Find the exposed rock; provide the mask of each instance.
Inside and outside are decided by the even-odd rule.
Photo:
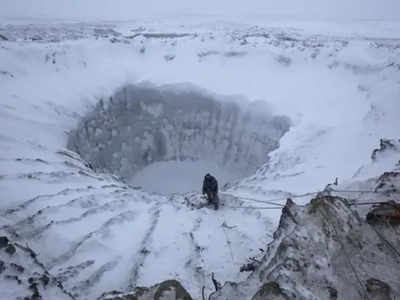
[[[389,195],[392,193],[398,193],[400,190],[399,191],[400,183],[400,172],[396,172],[392,171],[393,172],[386,172],[378,178],[377,183],[375,188],[375,192],[385,193],[385,194]]]
[[[29,289],[33,292],[32,295],[30,299],[33,300],[37,300],[42,299],[42,298],[39,292],[38,285],[36,282],[34,282],[30,284]]]
[[[125,294],[121,293],[115,292],[108,293],[102,296],[101,299],[114,300],[192,300],[191,296],[187,292],[178,281],[174,280],[167,280],[153,286],[149,288],[140,287],[136,287],[133,292]]]
[[[4,261],[1,261],[0,259],[0,274],[6,269]]]
[[[338,299],[338,292],[336,288],[329,286],[327,288],[329,296],[329,300],[334,300]]]
[[[366,288],[368,293],[369,299],[374,300],[392,300],[391,293],[391,287],[386,283],[377,279],[371,278],[367,280],[366,284]]]
[[[9,245],[5,248],[5,252],[9,254],[10,255],[11,255],[15,254],[16,250],[15,246],[11,244],[7,244]]]
[[[154,244],[161,246],[157,248],[153,245],[150,245],[150,243],[146,244],[146,247],[143,246],[144,243],[140,243],[137,248],[135,243],[135,246],[133,242],[134,241],[143,239],[139,234],[139,227],[145,227],[146,226],[145,222],[148,218],[142,217],[148,211],[149,207],[143,205],[143,207],[136,204],[139,208],[141,214],[134,215],[129,219],[139,219],[139,226],[136,225],[132,220],[132,224],[124,224],[125,228],[130,228],[125,230],[121,230],[122,226],[120,228],[116,226],[115,232],[130,232],[129,241],[118,243],[118,241],[125,241],[124,239],[120,239],[120,236],[114,235],[114,231],[108,227],[105,226],[99,229],[103,229],[98,231],[98,227],[102,224],[107,224],[108,219],[101,219],[100,215],[104,215],[109,214],[113,216],[118,214],[120,211],[116,206],[112,206],[112,203],[109,203],[108,199],[115,201],[118,205],[123,206],[127,203],[123,201],[117,202],[119,200],[126,200],[118,196],[121,194],[126,192],[122,191],[117,191],[113,194],[107,194],[103,191],[100,192],[100,189],[96,183],[89,181],[87,177],[79,178],[78,181],[75,175],[71,175],[72,179],[70,182],[67,177],[63,177],[55,178],[46,175],[45,179],[38,184],[29,188],[29,192],[37,191],[40,201],[36,201],[29,205],[29,209],[22,209],[14,213],[6,218],[2,218],[7,225],[8,221],[15,221],[15,226],[10,224],[10,232],[15,232],[24,233],[23,237],[20,237],[21,242],[25,238],[31,238],[28,236],[33,236],[29,242],[36,240],[36,243],[32,243],[36,248],[40,254],[39,257],[43,259],[45,263],[51,265],[52,270],[57,272],[60,267],[68,268],[71,264],[76,265],[81,263],[86,260],[95,256],[96,258],[96,264],[92,266],[90,270],[85,270],[80,276],[74,275],[70,275],[76,277],[75,282],[72,281],[64,285],[67,287],[76,286],[76,282],[81,282],[85,283],[87,279],[88,280],[92,280],[92,277],[96,279],[92,281],[100,281],[99,286],[103,285],[110,278],[116,274],[117,274],[124,278],[124,282],[129,282],[128,276],[123,276],[126,274],[122,274],[121,269],[115,269],[113,273],[104,273],[104,276],[102,275],[103,265],[106,266],[109,261],[108,257],[102,261],[99,262],[100,258],[106,257],[100,254],[104,252],[97,251],[99,243],[102,251],[107,252],[105,251],[112,253],[109,255],[113,258],[118,256],[118,264],[125,266],[127,261],[138,261],[138,265],[145,262],[137,258],[147,255],[147,251],[141,251],[141,249],[150,249],[152,254],[162,253],[168,246],[163,248],[160,242],[158,241],[162,240],[157,238],[161,235],[154,234],[154,237],[149,234],[142,240],[154,241]],[[316,259],[312,258],[311,259],[307,256],[301,256],[301,254],[308,254],[311,256],[315,254],[307,252],[307,245],[308,245],[306,241],[302,242],[301,239],[303,238],[308,241],[310,241],[310,248],[315,249],[313,248],[324,247],[324,242],[328,241],[327,247],[331,247],[336,254],[340,254],[340,251],[336,251],[341,248],[338,241],[342,238],[336,231],[333,226],[337,225],[330,226],[329,222],[324,222],[320,220],[321,216],[320,210],[326,208],[318,202],[315,205],[315,211],[311,214],[306,210],[303,211],[301,207],[299,208],[295,206],[289,207],[289,204],[285,209],[285,220],[282,220],[282,226],[280,229],[282,234],[277,233],[276,235],[278,239],[274,242],[280,245],[273,249],[277,249],[276,254],[271,250],[268,254],[268,257],[273,257],[277,260],[268,260],[266,257],[263,264],[256,268],[254,278],[258,279],[257,280],[255,286],[251,293],[248,293],[249,298],[262,287],[270,282],[275,282],[278,286],[280,291],[285,292],[289,290],[293,292],[291,293],[298,292],[300,296],[298,298],[306,297],[312,294],[313,290],[310,293],[308,290],[304,292],[302,289],[303,285],[307,287],[304,289],[313,289],[308,287],[312,282],[310,276],[307,272],[307,268],[316,268],[309,273],[316,273],[317,277],[323,275],[320,270],[328,269],[327,274],[330,274],[329,265],[327,268],[327,263],[323,260],[324,258],[323,254],[331,254],[329,249],[322,249],[327,252],[325,253],[321,250],[320,252],[316,251]],[[301,47],[302,43],[306,48],[310,43],[314,43],[313,47],[318,47],[319,40],[312,38],[304,38],[304,42],[302,38],[292,38],[291,35],[288,37],[284,35],[282,36],[278,36],[274,33],[278,29],[273,29],[269,35],[268,31],[271,29],[261,29],[249,30],[246,28],[244,32],[241,29],[238,35],[243,37],[243,40],[246,40],[245,44],[248,44],[249,50],[254,44],[254,40],[261,40],[261,43],[266,44],[267,48],[256,48],[256,52],[252,52],[249,56],[254,57],[253,53],[257,53],[266,52],[263,50],[267,49],[269,53],[278,53],[283,52],[283,53],[292,55],[293,53],[293,58],[296,58],[296,62],[295,65],[297,65],[297,58],[299,54],[297,51],[292,51],[296,49],[288,49],[284,51],[280,51],[278,48],[274,49],[270,42],[274,43],[281,48],[287,45],[293,44],[300,45],[294,47]],[[20,27],[17,26],[7,27],[6,31],[7,30],[13,31],[17,33],[9,36],[13,36],[15,35],[18,40],[23,40],[23,36],[32,36],[32,32],[36,31],[40,32],[40,36],[43,37],[43,42],[53,38],[54,36],[61,39],[73,39],[82,36],[86,38],[85,33],[88,25],[83,24],[79,24],[72,26],[74,27],[69,26],[49,25],[45,28],[41,29],[40,25],[33,25],[20,25]],[[49,154],[49,159],[50,165],[44,168],[43,172],[51,172],[59,170],[54,170],[57,163],[57,168],[66,169],[66,166],[58,166],[58,162],[53,164],[54,161],[59,161],[54,156],[50,155],[56,147],[60,147],[64,145],[52,143],[51,145],[46,143],[47,140],[46,137],[34,138],[34,142],[29,140],[21,146],[18,141],[26,141],[25,137],[29,135],[29,131],[27,126],[25,131],[23,127],[10,125],[16,128],[22,128],[14,136],[14,132],[10,132],[9,138],[14,138],[18,143],[14,145],[21,151],[19,152],[34,154],[40,152],[32,150],[34,149],[24,147],[31,144],[35,146],[35,149],[42,147],[43,151],[43,155]],[[70,42],[57,45],[53,48],[65,49],[65,54],[63,55],[57,56],[57,66],[54,66],[54,70],[59,71],[59,70],[63,71],[63,68],[74,70],[78,68],[80,70],[84,70],[80,68],[81,62],[75,61],[78,53],[79,58],[88,61],[89,64],[96,64],[96,60],[92,59],[86,60],[86,56],[93,57],[87,53],[86,48],[84,49],[79,48],[77,52],[73,47],[70,46],[75,44]],[[355,232],[346,226],[346,222],[342,222],[342,220],[339,220],[338,228],[338,232],[343,234],[344,238],[345,247],[347,250],[347,244],[351,245],[349,247],[354,253],[349,254],[355,254],[357,260],[357,251],[354,249],[363,249],[368,247],[363,240],[358,237],[363,235],[357,232],[357,230],[363,231],[357,225],[356,223],[351,220],[349,222],[353,228],[357,228]],[[51,116],[52,112],[47,105],[54,102],[59,104],[60,107],[65,104],[70,110],[78,109],[84,106],[75,101],[71,101],[75,104],[73,106],[67,105],[67,102],[63,103],[60,101],[52,101],[51,97],[45,97],[45,95],[42,97],[38,97],[38,100],[45,99],[45,106],[41,106],[42,103],[35,103],[38,101],[34,101],[35,107],[27,111],[28,113],[38,111],[38,112],[42,111],[44,114],[39,114],[29,118],[23,122],[29,125],[31,125],[33,121],[40,121],[41,116]],[[66,195],[58,194],[49,198],[46,194],[50,193],[52,194],[57,192],[61,190],[59,185],[54,184],[57,180],[61,181],[63,186],[66,186],[71,189],[75,189],[80,187],[87,183],[88,184],[93,184],[94,188],[96,191],[93,198],[91,199],[85,197],[85,193],[78,190]],[[330,281],[328,280],[322,284],[317,280],[318,287],[315,289],[320,289],[329,294],[324,293],[319,295],[322,300],[327,294],[330,297],[339,297],[338,296],[344,297],[343,293],[344,287],[342,286],[336,286],[336,281]],[[179,241],[183,241],[183,248],[190,248],[188,251],[196,253],[197,249],[200,249],[200,246],[204,246],[204,242],[206,234],[202,232],[199,233],[199,237],[201,240],[197,243],[193,243],[189,244],[193,247],[185,247],[188,243],[186,239],[189,236],[188,241],[190,238],[190,236],[185,233],[194,231],[193,226],[186,226],[184,230],[185,235],[179,236],[180,237]],[[398,58],[398,51],[394,52],[394,51],[385,59],[379,59],[376,63],[378,66],[378,70],[376,71],[382,79],[383,77],[391,79],[396,77],[397,73],[392,73],[392,69],[387,72],[387,70],[381,69],[379,71],[379,65],[389,63],[393,60]],[[21,68],[17,67],[21,65],[19,59],[21,57],[25,57],[23,49],[18,50],[17,46],[22,43],[15,43],[15,48],[13,43],[3,43],[4,48],[10,46],[11,51],[17,50],[19,51],[15,51],[15,55],[16,61],[15,68],[18,73],[24,74],[26,73],[30,74],[30,72],[25,72]],[[28,54],[33,51],[32,55],[28,55],[28,58],[32,57],[36,60],[41,54],[40,44],[36,42],[32,49],[30,42],[27,43],[23,43],[23,47],[26,48]],[[342,46],[336,46],[335,43],[341,43],[342,38],[328,37],[323,38],[322,43],[328,47],[326,48],[333,48],[335,51]],[[374,80],[368,80],[371,76],[367,74],[366,76],[370,76],[365,80],[359,80],[368,83],[372,96],[376,96],[373,91],[375,86],[378,88],[383,87],[390,86],[391,82],[388,84],[383,85],[378,82],[375,84]],[[72,119],[70,119],[60,111],[59,113],[57,110],[57,115],[54,115],[56,120],[62,120],[62,124],[59,126],[55,126],[61,131],[61,125],[70,124]],[[6,117],[11,116],[15,116],[22,118],[17,119],[21,126],[24,125],[19,121],[24,119],[21,116],[22,113],[26,113],[23,105],[17,105],[15,113],[6,114]],[[93,216],[93,219],[96,219],[96,222],[88,222],[84,219],[83,222],[86,226],[81,226],[83,232],[79,232],[80,224],[76,225],[75,220],[80,218],[82,214],[83,217],[89,216]],[[221,49],[220,45],[222,45],[219,39],[219,33],[211,33],[209,39],[216,37],[216,41],[211,44],[212,48]],[[143,157],[146,161],[146,164],[149,160],[153,161],[152,151],[154,147],[150,149],[143,149]],[[157,44],[155,48],[156,52],[152,50],[152,41],[145,44],[149,49],[150,56],[155,52],[162,55],[169,52],[162,51],[158,51],[159,49]],[[194,281],[196,285],[201,282],[199,279],[196,283],[197,278],[188,276],[189,272],[182,272],[182,270],[179,274],[181,278],[188,278],[186,282],[190,280]],[[231,240],[235,239],[243,243],[245,235],[240,232],[236,233],[232,231],[232,235]],[[15,204],[17,205],[26,198],[28,193],[23,193],[19,194],[16,188],[14,198],[20,200]],[[202,267],[203,265],[199,263],[205,257],[200,257],[200,259],[192,264],[186,269],[195,269],[199,266]],[[170,36],[157,36],[157,31],[150,29],[149,33],[153,33],[153,36],[147,36],[154,38],[162,38],[163,40],[171,38]],[[107,32],[106,30],[99,31],[97,32],[93,30],[98,36],[104,36],[108,37],[115,34],[111,32]],[[2,181],[6,182],[7,181],[14,178],[15,172],[10,172],[10,174],[3,174]],[[290,276],[287,279],[285,276],[285,272],[291,275],[297,279],[298,288],[291,286],[294,282],[290,280]],[[25,95],[19,95],[17,92],[16,95],[11,94],[10,103],[15,102],[15,98],[19,102],[24,103],[24,99],[20,99],[17,97]],[[193,51],[197,54],[196,47],[186,47],[184,44],[181,48],[181,46],[177,49],[180,54],[182,49],[184,50],[187,49]],[[112,244],[123,244],[123,249],[125,252],[121,251],[116,251],[112,248]],[[206,222],[215,216],[219,218],[221,217],[216,214],[212,214],[208,219],[204,218],[204,223],[208,224],[205,226],[213,227],[212,223]],[[153,265],[158,265],[158,261],[154,263],[156,259],[155,254],[153,257],[149,257],[146,261],[146,263],[150,263]],[[339,68],[341,68],[342,64],[340,56],[347,56],[348,52],[352,50],[350,49],[343,54],[339,53],[337,58],[333,58],[339,60]],[[377,256],[381,255],[385,258],[389,250],[385,249],[385,245],[380,248],[382,253],[378,253]],[[135,41],[135,44],[130,47],[130,52],[135,53],[139,46],[141,45]],[[17,186],[18,187],[23,186],[26,181],[27,180],[23,179],[24,181],[16,181],[10,188]],[[41,232],[42,228],[49,228],[44,226],[50,221],[57,225],[51,225],[49,230],[46,232]],[[33,167],[26,167],[22,169],[27,172],[32,172],[37,170],[39,168]],[[150,198],[146,198],[142,200],[144,202],[146,201],[155,205],[158,204],[154,199]],[[236,50],[241,49],[232,44],[222,48]],[[32,185],[35,182],[39,182],[34,175],[28,175],[35,180],[29,180],[28,184]],[[371,130],[371,135],[377,134],[381,130],[372,128],[367,128]],[[143,278],[147,278],[145,276],[149,274],[142,271],[137,271],[138,267],[135,270],[137,274],[143,275]],[[114,163],[118,162],[119,148],[116,152],[110,151],[110,152],[116,155]],[[384,262],[384,268],[379,272],[377,277],[381,280],[381,276],[379,274],[384,274],[386,266]],[[112,136],[116,138],[119,134],[119,132],[110,130]],[[177,219],[190,225],[189,218],[185,219],[181,218]],[[243,36],[248,32],[255,35],[253,37],[249,36],[248,40]],[[177,215],[174,210],[170,210],[167,216],[173,216]],[[348,208],[346,207],[340,207],[337,211],[333,210],[333,212],[341,212]],[[373,39],[366,39],[365,43],[369,43],[373,44],[376,43]],[[390,40],[390,44],[392,44],[398,47],[398,41],[394,40]],[[370,97],[371,99],[367,102],[380,102],[375,99],[379,97]],[[48,51],[51,51],[52,45],[44,45],[43,43],[43,47],[48,49]],[[217,260],[222,264],[229,265],[229,259],[228,261]],[[130,161],[126,162],[120,160],[122,166],[129,165]],[[15,255],[11,258],[19,258],[21,250],[18,247],[18,255]],[[159,222],[161,225],[157,227],[162,229],[167,222]],[[355,49],[363,48],[364,40],[360,46],[357,40],[357,48]],[[301,161],[300,159],[299,163],[307,167],[307,161]],[[260,226],[256,226],[258,232],[263,232],[263,228]],[[182,252],[180,257],[185,258],[188,256],[186,251],[185,253]],[[25,219],[30,217],[34,213],[34,218],[31,219],[31,225],[28,218],[26,223]],[[330,59],[328,62],[323,62],[321,61],[317,63],[323,65],[327,63],[333,62]],[[76,232],[81,236],[77,237],[72,235],[73,231],[78,231]],[[128,194],[127,198],[128,198],[134,202],[135,198]],[[308,220],[304,220],[304,214],[308,218],[313,220],[312,222],[308,222]],[[52,251],[53,249],[47,247],[52,245],[57,245],[54,250],[58,251]],[[225,27],[225,24],[219,25],[219,23],[212,26],[219,27]],[[113,170],[119,170],[120,166],[115,164]],[[72,201],[70,207],[67,205],[62,205],[68,201]],[[326,58],[324,57],[329,53],[323,53],[321,56],[321,60]],[[93,215],[93,211],[102,211],[98,213],[99,216]],[[338,255],[334,257],[336,258],[343,259],[344,255]],[[346,143],[336,143],[340,146],[346,147]],[[0,255],[8,256],[4,251],[0,251]],[[177,240],[174,235],[174,239],[171,239],[171,245]],[[205,49],[209,48],[208,45],[202,45],[201,48]],[[54,185],[45,185],[44,181],[50,182]],[[116,286],[120,286],[123,284],[116,280]],[[383,52],[382,55],[378,55],[379,58],[383,58],[380,56],[386,56],[386,52]],[[223,129],[223,126],[214,126],[213,128]],[[71,230],[71,236],[68,229],[71,228],[71,227],[79,230]],[[228,285],[233,289],[236,289],[235,284]],[[87,255],[82,255],[82,247],[84,251],[85,249]],[[139,257],[135,254],[136,249],[140,252]],[[388,281],[389,286],[393,286],[393,281]],[[106,209],[102,212],[103,207],[101,205],[106,204]],[[125,247],[125,243],[126,245],[132,244],[132,248]],[[5,57],[10,57],[11,59],[13,55],[5,54]],[[5,145],[5,150],[9,149],[8,148],[8,141]],[[317,238],[313,238],[313,233],[318,234]],[[196,28],[196,26],[187,26],[191,31],[191,28]],[[231,33],[226,33],[227,37],[234,35]],[[36,212],[40,205],[41,210],[38,211],[38,215],[36,215]],[[104,280],[102,283],[100,280],[100,276],[103,276]],[[362,64],[369,64],[369,60],[365,62],[362,62]],[[212,120],[219,120],[216,116],[215,118],[209,118]],[[327,220],[333,220],[329,214]],[[344,284],[342,280],[338,280],[339,284]],[[20,163],[17,170],[22,170]],[[292,176],[287,171],[284,175]],[[89,65],[88,71],[94,69]],[[48,68],[49,66],[45,67],[53,72],[53,68]],[[235,255],[236,263],[240,261]],[[204,259],[205,264],[211,260]],[[128,259],[125,259],[125,254],[128,253]],[[116,220],[109,217],[110,222]],[[156,274],[161,277],[165,275],[157,273]],[[123,54],[128,51],[123,51],[123,49],[120,49]],[[375,64],[376,59],[373,59],[372,64]],[[24,65],[30,66],[29,61]],[[309,57],[309,50],[307,55],[306,53],[305,57]],[[229,124],[229,122],[219,122],[225,124]],[[168,51],[169,51],[170,47],[173,52],[173,48],[168,46]],[[88,126],[91,131],[94,127]],[[57,78],[65,78],[62,76],[57,76]],[[97,205],[90,206],[92,202]],[[330,207],[326,209],[331,213]],[[93,223],[97,223],[92,227],[94,228],[90,227]],[[113,279],[108,281],[113,281],[117,277],[113,277]],[[96,288],[99,292],[100,289],[97,285]],[[353,37],[348,41],[353,42]],[[36,126],[30,126],[35,129],[38,127]],[[364,284],[365,278],[361,277]],[[60,34],[65,30],[66,34]],[[240,38],[236,41],[240,42],[242,40]],[[213,141],[213,139],[207,139],[207,141]],[[107,201],[101,202],[101,201],[107,198]],[[343,265],[339,261],[338,266]],[[206,266],[213,268],[218,266],[213,266]],[[269,276],[277,278],[265,278]],[[314,156],[311,151],[310,157]],[[346,275],[346,272],[338,272],[341,273]],[[372,49],[368,47],[369,53]],[[106,111],[108,112],[112,112],[112,109]],[[178,272],[177,268],[172,270]],[[198,44],[197,39],[194,45]],[[328,256],[327,261],[332,257]],[[392,263],[394,260],[387,260]],[[302,277],[297,274],[297,273],[301,273]],[[83,53],[83,58],[79,55]],[[27,99],[27,103],[30,103],[29,99]],[[190,135],[184,135],[184,137],[188,137]],[[87,202],[87,207],[83,204]],[[72,210],[72,215],[68,214]],[[21,221],[23,226],[19,226]],[[229,258],[229,253],[225,256]],[[344,271],[349,271],[349,269],[344,269]],[[237,245],[234,244],[231,246],[235,247]],[[171,268],[166,267],[167,271]],[[204,33],[202,37],[206,38]],[[118,114],[109,114],[115,116]],[[101,152],[104,148],[98,150]],[[33,151],[24,151],[30,149]],[[183,259],[179,259],[179,261],[184,261]],[[86,295],[90,294],[88,290]],[[375,39],[380,43],[379,39]],[[340,71],[340,75],[344,72]],[[237,90],[241,90],[240,86]],[[50,95],[57,94],[58,93],[53,93]],[[43,122],[39,122],[41,126]],[[54,131],[50,132],[54,135]],[[130,205],[127,209],[131,209]],[[165,214],[161,211],[161,215]],[[246,221],[242,223],[248,224]],[[252,227],[250,223],[248,227]],[[173,232],[172,228],[169,232]],[[369,239],[369,241],[373,241],[373,239]],[[272,249],[274,245],[271,245],[271,249]],[[261,271],[265,271],[261,275]],[[105,28],[109,27],[106,24]],[[84,94],[87,94],[85,89]],[[153,228],[157,225],[155,225],[150,228]],[[94,87],[93,84],[89,86]],[[109,119],[113,122],[115,120]],[[369,266],[368,272],[371,268]],[[262,132],[261,128],[258,129]],[[37,196],[36,194],[31,197]],[[236,251],[239,252],[245,252],[243,251]],[[152,26],[149,22],[149,26]],[[95,49],[98,49],[97,45]],[[225,55],[222,52],[221,55]],[[55,139],[51,139],[52,142]],[[184,146],[184,143],[180,144]],[[243,156],[237,156],[240,158]],[[29,235],[30,232],[33,235]],[[268,263],[271,266],[267,266]],[[154,273],[157,271],[153,271],[153,275]],[[259,281],[258,278],[262,278]],[[82,34],[79,33],[81,30]],[[231,299],[228,297],[224,297],[226,298]],[[77,43],[80,45],[82,43]],[[54,62],[56,60],[51,60]],[[150,131],[153,129],[151,127]],[[57,139],[58,141],[62,139]],[[110,143],[114,141],[113,139]],[[293,145],[289,143],[288,145]],[[149,231],[150,233],[154,231]],[[21,137],[19,134],[20,131]],[[98,146],[101,148],[101,145]],[[101,194],[101,197],[98,195]],[[343,229],[343,232],[340,231]],[[0,30],[4,30],[3,28]],[[52,32],[56,32],[53,34]],[[372,52],[373,54],[376,52]],[[63,74],[62,72],[59,74]],[[318,142],[319,140],[315,140]],[[101,158],[101,154],[99,157]],[[114,78],[113,76],[110,77]],[[301,138],[300,136],[297,137]],[[328,204],[331,205],[332,203]],[[81,210],[80,205],[82,208]],[[238,266],[237,264],[234,265]],[[224,36],[225,39],[225,33]],[[267,60],[268,63],[268,57]],[[232,259],[233,262],[233,256]]]
[[[288,300],[290,299],[281,289],[278,283],[274,282],[269,282],[264,284],[254,296],[251,300],[265,300],[269,299],[280,300]]]
[[[367,164],[360,167],[355,173],[353,177],[358,179],[364,180],[368,178],[374,177],[378,174],[387,171],[393,171],[388,173],[396,172],[400,172],[400,140],[392,139],[381,139],[379,148],[373,150],[371,157],[371,162]],[[388,176],[384,174],[383,178]],[[379,187],[379,183],[377,186]]]
[[[255,262],[251,262],[246,264],[245,264],[240,267],[240,272],[252,272],[256,270],[256,267],[259,265]]]
[[[7,246],[9,241],[7,237],[5,236],[0,236],[0,248],[3,248]]]
[[[45,274],[44,274],[40,277],[40,281],[44,284],[42,285],[47,286],[49,283],[50,282],[50,278]]]
[[[8,280],[15,280],[19,285],[23,283],[22,282],[19,278],[18,276],[14,275],[5,275],[4,278]]]
[[[19,273],[23,273],[25,269],[20,265],[15,263],[11,263],[10,265],[12,268],[13,269],[17,272]]]
[[[378,149],[374,149],[372,155],[371,154],[371,159],[374,161],[380,157],[384,152],[395,151],[400,151],[400,141],[388,139],[381,139],[380,142],[380,146]]]
[[[331,196],[318,196],[305,206],[299,206],[289,199],[282,214],[278,228],[274,234],[274,241],[268,245],[266,253],[261,263],[246,281],[236,284],[226,283],[221,290],[210,295],[210,300],[217,300],[228,299],[232,300],[289,299],[372,299],[393,299],[386,297],[400,296],[400,274],[399,270],[400,260],[396,253],[377,234],[374,229],[358,216],[345,199]],[[367,274],[375,274],[376,278],[372,281]],[[386,233],[385,228],[378,229]],[[395,239],[390,240],[395,244]]]
[[[174,280],[169,280],[163,282],[159,284],[159,286],[156,291],[154,296],[154,300],[160,300],[160,299],[165,297],[167,294],[171,294],[170,298],[168,299],[176,299],[189,300],[193,299],[191,297],[178,281]],[[174,297],[171,293],[171,291],[174,295]]]

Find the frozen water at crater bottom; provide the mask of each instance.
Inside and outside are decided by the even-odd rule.
[[[146,190],[164,194],[175,193],[190,192],[192,191],[201,192],[203,178],[206,173],[210,173],[216,176],[220,187],[227,183],[227,182],[241,178],[241,174],[227,169],[211,161],[199,160],[194,161],[188,160],[183,161],[174,161],[156,162],[146,167],[131,178],[131,183],[142,187]]]

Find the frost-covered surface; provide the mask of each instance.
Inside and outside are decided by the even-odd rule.
[[[237,24],[222,22],[182,24],[178,20],[170,24],[157,22],[113,24],[2,25],[0,43],[0,117],[1,121],[0,142],[0,235],[7,235],[14,241],[32,247],[51,275],[62,280],[67,290],[83,299],[92,299],[107,291],[117,289],[127,292],[135,285],[151,286],[161,281],[172,278],[178,279],[194,298],[199,298],[202,284],[208,295],[213,288],[209,278],[212,271],[221,282],[245,280],[246,275],[238,271],[247,258],[258,254],[272,238],[272,233],[279,223],[280,211],[236,208],[263,204],[223,196],[224,206],[217,212],[201,206],[199,194],[180,195],[162,196],[138,190],[110,175],[96,173],[74,153],[65,150],[69,131],[78,127],[79,119],[92,111],[100,98],[107,99],[122,85],[146,81],[159,85],[189,82],[218,94],[241,94],[252,100],[266,100],[272,113],[289,116],[293,122],[291,129],[280,141],[280,147],[271,153],[269,161],[253,176],[230,188],[229,193],[261,200],[291,196],[321,189],[338,176],[341,186],[372,188],[373,178],[393,169],[378,159],[369,171],[356,173],[360,168],[369,164],[372,151],[383,137],[399,139],[400,52],[398,30],[390,30],[390,25],[374,24],[370,35],[369,25],[359,24],[355,35],[342,31],[339,25],[330,32],[327,27],[298,29],[260,24]],[[346,213],[352,225],[359,229],[362,241],[373,242],[370,231],[364,232],[357,218],[353,218],[343,201],[337,200],[341,221],[346,221]],[[384,266],[391,275],[390,279],[382,278],[395,293],[399,290],[392,283],[392,258],[385,256]],[[324,223],[318,215],[309,220],[304,214],[302,222],[311,228]],[[303,295],[311,292],[321,295],[316,287],[295,290],[288,280],[287,286]],[[347,198],[374,197],[366,194],[338,195]],[[338,249],[337,241],[327,236],[323,240]],[[299,204],[313,197],[293,198]],[[1,284],[7,284],[4,275],[0,274]],[[250,291],[256,293],[260,286],[254,285]],[[364,247],[367,254],[377,249]],[[97,34],[95,28],[106,30]],[[307,236],[299,230],[297,236]],[[357,246],[345,244],[352,250]],[[378,255],[386,255],[383,249]],[[298,207],[299,214],[304,208]]]
[[[204,206],[205,201],[197,194],[163,196],[150,194],[134,189],[118,180],[94,172],[88,168],[79,160],[69,157],[73,153],[63,152],[59,156],[59,162],[33,161],[15,161],[16,165],[38,164],[37,168],[52,166],[53,170],[49,172],[23,173],[16,176],[8,176],[2,179],[3,184],[20,183],[26,185],[36,182],[44,192],[36,192],[16,206],[12,205],[2,211],[2,232],[20,242],[29,244],[31,248],[37,250],[39,259],[55,277],[59,279],[67,290],[80,299],[93,299],[110,290],[127,290],[134,285],[147,286],[171,278],[177,279],[194,295],[199,295],[202,285],[211,287],[208,282],[211,272],[215,272],[217,277],[232,280],[244,279],[244,275],[236,272],[242,263],[268,240],[268,231],[271,235],[272,226],[267,216],[254,210],[233,209],[223,206],[218,212]],[[222,202],[228,201],[230,206],[239,206],[243,204],[239,200],[223,198]]]
[[[69,148],[77,152],[97,170],[106,170],[120,175],[129,180],[145,167],[157,162],[174,161],[209,161],[228,171],[245,176],[253,173],[260,165],[264,163],[269,152],[276,149],[280,138],[288,131],[290,123],[288,119],[282,116],[272,116],[263,102],[248,104],[240,103],[238,99],[226,99],[218,100],[217,96],[209,95],[192,87],[178,86],[163,86],[129,85],[120,89],[106,101],[101,99],[95,110],[83,119],[77,129],[71,133],[68,142]]]
[[[3,299],[73,299],[73,296],[67,291],[64,288],[61,281],[49,274],[44,265],[39,261],[35,252],[30,248],[10,240],[4,236],[0,236],[0,277],[1,275],[0,286],[2,300]]]
[[[212,294],[211,299],[346,299],[397,299],[400,295],[400,274],[398,270],[400,262],[400,252],[396,251],[400,245],[392,228],[384,224],[371,226],[348,206],[348,202],[344,199],[329,196],[314,198],[308,206],[301,207],[289,202],[284,209],[279,228],[274,235],[274,242],[269,244],[266,255],[255,272],[251,274],[248,280],[238,285],[228,283],[219,292]],[[377,234],[376,229],[392,242],[394,250]]]

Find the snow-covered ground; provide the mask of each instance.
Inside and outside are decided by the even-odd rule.
[[[280,147],[272,152],[255,174],[230,187],[227,193],[266,201],[321,190],[338,176],[340,184],[380,175],[388,166],[359,169],[370,161],[371,152],[379,143],[380,138],[399,138],[400,119],[400,46],[399,23],[318,24],[305,23],[282,26],[282,22],[235,23],[196,20],[189,22],[177,19],[156,22],[32,24],[1,22],[0,33],[0,222],[1,232],[34,249],[48,270],[63,281],[65,287],[82,299],[92,299],[111,289],[127,290],[134,285],[150,285],[164,279],[178,278],[193,295],[199,296],[203,285],[211,290],[210,274],[214,271],[219,281],[244,279],[245,275],[239,272],[239,267],[269,241],[280,217],[280,210],[262,210],[245,207],[263,204],[237,199],[226,194],[221,198],[225,205],[216,212],[199,204],[202,200],[198,194],[159,195],[136,189],[110,174],[96,173],[74,153],[65,150],[69,132],[77,127],[80,119],[92,111],[100,98],[106,99],[123,85],[145,81],[157,85],[190,83],[219,95],[234,95],[248,99],[266,101],[270,113],[288,116],[293,125],[280,141]],[[144,169],[137,183],[149,177]],[[167,174],[167,165],[158,168]],[[311,197],[305,197],[298,201],[307,202]],[[204,164],[197,171],[204,173]]]
[[[240,177],[240,174],[233,174],[220,167],[215,163],[207,161],[203,161],[178,161],[158,162],[150,165],[136,175],[132,179],[132,184],[143,187],[145,190],[157,192],[163,194],[190,192],[201,192],[204,174],[211,173],[217,178],[221,186]]]

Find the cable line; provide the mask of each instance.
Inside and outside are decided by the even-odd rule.
[[[322,215],[325,219],[332,227],[335,233],[338,238],[337,240],[341,246],[342,249],[344,253],[344,258],[347,260],[350,267],[355,276],[356,279],[360,285],[361,289],[364,294],[364,299],[369,299],[367,292],[352,262],[351,261],[350,257],[346,250],[344,246],[344,244],[341,240],[338,232],[333,222],[331,222],[330,223],[328,215],[324,212],[326,211],[321,207],[319,207]]]
[[[331,189],[331,191],[335,192],[339,192],[356,193],[375,193],[380,194],[378,193],[382,193],[384,192],[369,190],[341,190]],[[392,193],[400,193],[400,191],[389,191]]]
[[[232,208],[236,208],[253,209],[282,209],[282,207],[264,207],[248,206],[234,206],[224,205],[224,207]]]

